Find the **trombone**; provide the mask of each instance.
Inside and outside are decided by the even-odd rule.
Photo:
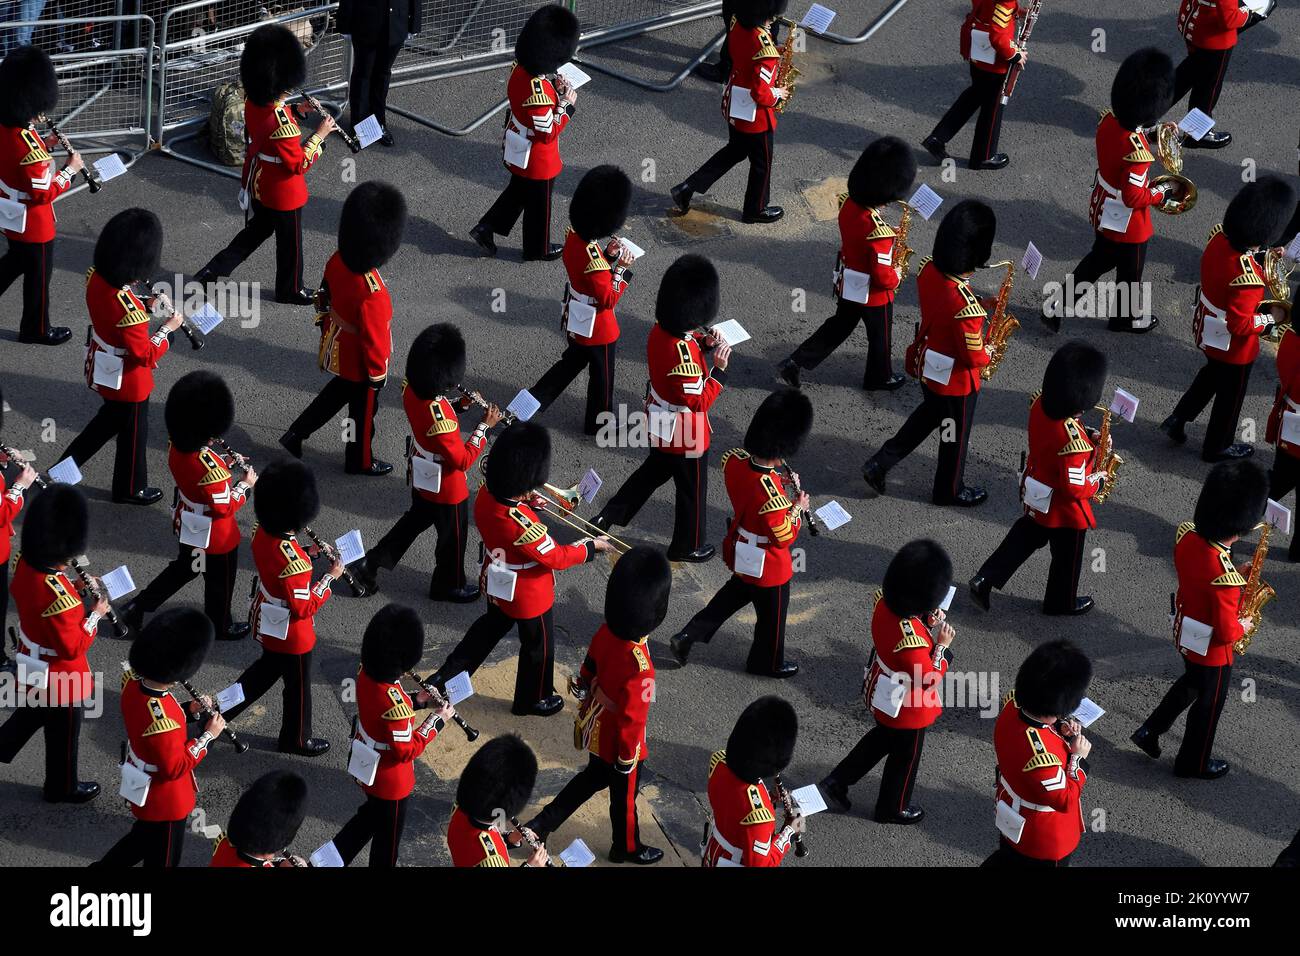
[[[565,490],[548,483],[543,483],[540,489],[535,489],[530,493],[531,501],[542,512],[554,515],[560,521],[587,537],[604,537],[609,539],[617,555],[621,556],[631,550],[631,546],[621,539],[577,514],[576,510],[581,498],[577,483]]]

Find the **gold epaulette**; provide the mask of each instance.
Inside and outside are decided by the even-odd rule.
[[[1141,134],[1134,132],[1129,134],[1129,141],[1133,149],[1123,157],[1123,161],[1130,163],[1146,163],[1153,162],[1155,158],[1148,148]]]
[[[365,276],[369,290],[373,294],[381,290],[382,284],[379,274],[376,270],[372,270],[365,273]]]
[[[124,661],[124,668],[120,687],[123,689],[132,681],[139,679],[138,675],[126,665]]]
[[[1221,223],[1215,225],[1209,232],[1207,236],[1207,242],[1223,231],[1223,227]]]
[[[725,467],[729,459],[734,458],[741,461],[747,460],[751,457],[749,452],[742,447],[729,449],[722,457],[720,466]]]
[[[873,240],[887,238],[892,238],[896,236],[896,232],[892,226],[881,218],[878,212],[872,208],[871,213],[873,226],[873,230],[865,237],[869,240]]]
[[[520,546],[534,544],[544,539],[548,532],[547,526],[539,522],[535,522],[522,513],[518,508],[511,508],[508,515],[525,531],[513,542],[513,546]]]
[[[146,313],[137,307],[134,299],[130,292],[120,289],[117,293],[117,300],[123,311],[123,315],[117,323],[116,328],[123,328],[133,327],[148,321],[148,317]]]
[[[146,737],[181,729],[182,725],[174,719],[167,716],[162,704],[158,698],[152,697],[148,699],[147,705],[153,720],[143,731],[142,736]]]
[[[95,268],[92,266],[87,269],[85,276],[85,281],[88,286],[95,272]]]
[[[1015,694],[1014,687],[1001,696],[1001,704],[1004,708],[1009,702],[1015,701]]]
[[[500,855],[489,831],[479,833],[479,839],[485,855],[483,859],[477,863],[474,867],[508,867],[508,861]]]
[[[1003,4],[999,4],[995,5],[992,15],[992,19],[993,25],[1001,29],[1005,28],[1013,21],[1017,7],[1014,3],[1009,5]]]
[[[387,721],[405,721],[414,717],[415,712],[403,697],[402,693],[397,687],[390,687],[387,692],[393,706],[381,714],[381,719]]]
[[[588,274],[601,271],[610,271],[611,267],[605,258],[598,242],[593,241],[588,243],[586,247],[586,252],[588,256],[588,262],[584,269],[584,274]]]
[[[932,256],[925,256],[918,261],[917,266],[918,276],[920,271],[932,262]]]
[[[546,105],[553,106],[558,105],[545,90],[545,85],[542,79],[535,77],[531,79],[531,95],[523,101],[522,106],[527,107],[542,106]]]
[[[458,423],[447,418],[441,407],[441,403],[433,400],[430,404],[430,409],[433,419],[433,423],[426,433],[426,437],[458,431]]]
[[[1027,772],[1040,769],[1062,765],[1062,761],[1055,753],[1048,751],[1035,754],[1025,765],[1022,771]]]
[[[873,614],[876,607],[883,598],[883,589],[878,588],[874,592],[872,598],[872,606]]]
[[[1186,521],[1179,524],[1176,530],[1176,535],[1175,540],[1176,544],[1180,542],[1187,533],[1195,530],[1195,524],[1191,521]]]
[[[710,777],[718,765],[725,762],[726,754],[725,748],[712,753],[710,758],[708,776]]]
[[[759,514],[767,514],[775,511],[784,510],[788,511],[792,506],[792,502],[776,485],[771,473],[760,475],[760,482],[767,496],[767,501],[759,508]]]
[[[1029,399],[1029,403],[1031,406],[1040,398],[1042,394],[1042,390],[1040,389],[1032,392]]]
[[[668,371],[669,377],[686,377],[695,378],[703,375],[703,369],[700,364],[694,361],[688,343],[684,340],[680,340],[677,344],[680,362]]]
[[[229,480],[232,476],[219,457],[208,449],[204,448],[199,453],[199,458],[206,470],[197,483],[201,486],[221,483]]]
[[[1239,264],[1242,274],[1230,281],[1230,287],[1240,287],[1261,286],[1265,284],[1262,278],[1256,273],[1251,255],[1240,255]]]
[[[837,193],[836,199],[837,203],[837,209],[843,207],[846,202],[850,198],[848,192]]]
[[[763,29],[758,29],[759,41],[759,49],[752,59],[756,61],[764,59],[777,58],[781,56],[780,52],[773,42],[769,33]]]
[[[907,650],[928,648],[929,644],[921,635],[917,634],[910,620],[904,619],[900,621],[900,626],[903,636],[893,649],[895,653]]]
[[[959,320],[980,317],[986,317],[987,313],[977,296],[971,291],[966,281],[958,277],[953,277],[957,284],[957,289],[967,304],[954,315],[954,319]],[[968,347],[971,347],[968,340]],[[982,341],[980,347],[982,348]]]
[[[280,540],[279,546],[286,563],[279,575],[280,580],[303,573],[310,573],[312,569],[311,563],[301,557],[298,553],[292,541]]]
[[[28,128],[20,130],[20,135],[28,149],[28,151],[19,162],[20,166],[30,165],[51,160],[51,156],[46,149],[44,143],[34,130]]]
[[[1209,582],[1213,586],[1243,586],[1247,583],[1245,578],[1240,573],[1232,562],[1230,549],[1221,548],[1219,554],[1221,567],[1224,573]]]
[[[281,139],[300,138],[302,133],[301,129],[290,115],[285,107],[280,106],[275,108],[275,115],[278,125],[275,131],[271,134],[270,139],[275,140]]]
[[[1109,108],[1103,109],[1099,115],[1098,126],[1108,116],[1112,115],[1113,111]]]
[[[220,832],[216,839],[213,840],[213,856],[215,857],[220,850],[222,845],[226,842],[228,838],[224,832]]]
[[[45,584],[55,593],[55,599],[41,614],[41,618],[49,618],[76,609],[80,609],[83,605],[81,599],[64,585],[60,575],[46,575]]]
[[[1070,441],[1058,452],[1058,456],[1087,452],[1092,450],[1092,445],[1083,434],[1076,421],[1071,418],[1065,420],[1064,426]]]
[[[643,672],[650,669],[650,663],[643,638],[642,642],[631,645],[632,654],[637,663],[639,672]]]
[[[765,805],[760,794],[757,786],[750,784],[747,790],[747,797],[750,803],[751,809],[739,822],[742,827],[774,822],[774,817],[771,810]]]

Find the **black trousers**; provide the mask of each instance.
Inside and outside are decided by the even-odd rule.
[[[1144,723],[1147,728],[1158,735],[1168,732],[1179,715],[1190,707],[1182,743],[1175,759],[1175,772],[1192,774],[1204,771],[1210,758],[1215,734],[1230,684],[1232,665],[1205,666],[1194,663],[1184,658],[1184,674],[1173,683],[1163,699]]]
[[[262,697],[278,680],[283,682],[282,692],[283,710],[278,742],[282,748],[301,747],[312,734],[311,668],[313,651],[302,654],[275,653],[264,648],[261,655],[236,679],[243,689],[245,700],[223,714],[231,723],[246,709]]]
[[[480,224],[488,227],[494,235],[509,236],[522,213],[523,219],[522,251],[525,258],[545,255],[551,246],[550,227],[552,194],[554,179],[530,179],[511,173],[510,180],[498,198],[480,220]]]
[[[874,388],[883,385],[893,374],[891,358],[893,309],[891,301],[879,307],[838,299],[836,313],[824,321],[820,327],[792,353],[791,358],[801,368],[814,369],[848,339],[860,322],[864,325],[869,340],[863,379],[863,388]]]
[[[1208,115],[1212,116],[1220,95],[1233,48],[1214,50],[1198,48],[1189,43],[1187,56],[1177,66],[1175,74],[1175,86],[1173,103],[1178,103],[1190,91],[1189,108],[1197,108]]]
[[[0,763],[10,764],[38,729],[43,731],[45,744],[45,764],[44,793],[47,798],[56,799],[69,794],[79,783],[79,737],[84,717],[84,709],[79,704],[67,706],[18,706],[0,727]]]
[[[1091,249],[1073,270],[1075,284],[1094,283],[1113,269],[1116,273],[1116,282],[1122,284],[1139,284],[1142,278],[1148,242],[1134,243],[1117,242],[1097,232]],[[1117,314],[1108,315],[1108,329],[1121,331],[1132,327],[1134,320],[1142,317],[1120,313],[1117,309]],[[1132,295],[1125,298],[1131,306]],[[1130,289],[1137,287],[1129,285]]]
[[[707,528],[708,451],[697,458],[650,449],[646,459],[606,504],[600,513],[616,525],[628,525],[657,489],[670,480],[674,481],[675,493],[674,531],[668,550],[670,555],[690,553],[704,546]]]
[[[365,800],[334,838],[333,842],[345,864],[350,865],[367,843],[370,843],[369,866],[373,868],[396,868],[400,843],[404,829],[408,799],[389,800],[367,795]]]
[[[885,758],[885,764],[875,809],[876,817],[892,817],[909,807],[919,767],[926,728],[912,729],[893,728],[877,722],[828,775],[848,787],[853,786]]]
[[[517,625],[520,645],[512,708],[512,714],[526,715],[536,703],[554,694],[554,630],[552,609],[534,618],[518,619],[508,617],[496,604],[489,604],[488,608],[473,624],[434,676],[434,680],[440,682],[454,677],[463,670],[472,674],[480,667],[502,638]]]
[[[1014,846],[1004,839],[1000,839],[999,847],[980,866],[993,868],[1004,867],[1039,868],[1056,867],[1069,867],[1071,854],[1059,860],[1043,860],[1029,857],[1016,850]]]
[[[922,384],[922,401],[895,435],[883,445],[873,458],[887,471],[893,467],[914,450],[936,429],[953,429],[954,438],[946,441],[942,430],[932,495],[933,503],[943,505],[950,504],[964,486],[963,478],[967,447],[979,393],[975,392],[962,396],[949,396],[938,394]]]
[[[153,614],[170,598],[201,573],[194,569],[201,556],[204,582],[204,610],[219,637],[228,630],[232,622],[231,605],[239,561],[239,547],[222,554],[200,551],[188,545],[180,544],[177,555],[137,597],[134,603],[146,614]]]
[[[354,382],[339,376],[332,376],[308,406],[288,428],[305,439],[327,424],[346,405],[352,426],[351,439],[344,441],[345,468],[353,471],[369,469],[374,461],[372,447],[380,389],[369,382]]]
[[[599,429],[599,415],[604,412],[612,413],[617,340],[605,345],[583,345],[570,340],[557,362],[548,369],[530,390],[541,406],[536,414],[540,414],[568,387],[585,367],[589,372],[584,420],[584,434],[595,435]]]
[[[1029,557],[1044,546],[1050,546],[1051,559],[1043,606],[1044,612],[1072,611],[1076,604],[1083,556],[1086,529],[1045,527],[1028,515],[1023,515],[1012,526],[997,548],[981,567],[978,574],[986,578],[994,588],[1001,590]]]
[[[252,215],[230,244],[210,260],[202,270],[216,277],[227,277],[269,238],[274,234],[276,243],[276,266],[275,293],[278,298],[290,295],[304,288],[302,246],[302,208],[286,211],[272,210],[255,199],[250,199]]]
[[[746,582],[734,574],[715,594],[708,604],[689,621],[683,630],[690,640],[708,643],[719,628],[745,605],[753,605],[757,618],[753,633],[753,640],[746,664],[748,671],[760,674],[771,674],[784,664],[785,627],[789,601],[790,583],[766,587]]]
[[[1234,442],[1240,414],[1247,392],[1253,363],[1232,364],[1208,358],[1171,414],[1180,421],[1189,422],[1195,420],[1212,399],[1213,405],[1203,441],[1202,455],[1207,458],[1218,454]]]
[[[116,439],[116,447],[112,485],[113,498],[129,497],[148,485],[147,457],[149,405],[147,399],[141,402],[103,401],[97,413],[61,455],[60,460],[71,456],[80,469],[89,460],[111,439]]]
[[[612,840],[612,847],[630,853],[635,853],[641,848],[636,803],[637,786],[640,768],[639,763],[627,774],[621,773],[615,766],[590,753],[588,765],[576,774],[527,826],[543,842],[583,805],[602,790],[608,790]]]
[[[979,115],[972,141],[969,159],[972,166],[985,162],[997,152],[1002,116],[1001,91],[1006,75],[980,69],[970,63],[970,85],[961,92],[930,134],[946,144],[965,126],[977,111]]]
[[[436,531],[435,565],[430,582],[429,595],[436,598],[445,597],[449,592],[466,587],[464,562],[470,525],[468,499],[454,505],[429,502],[414,488],[411,492],[411,505],[390,530],[368,554],[375,566],[391,571],[416,539],[432,526]]]
[[[715,182],[741,162],[748,159],[749,170],[742,215],[755,216],[769,204],[774,137],[772,129],[754,133],[745,133],[728,124],[728,142],[712,156],[684,182],[687,188],[695,192],[707,192]]]
[[[136,820],[130,830],[93,866],[119,868],[133,867],[140,862],[147,868],[174,868],[180,865],[188,821],[186,817],[172,821],[150,821]]]
[[[42,243],[23,242],[7,237],[8,245],[6,254],[0,258],[0,295],[4,294],[19,276],[23,277],[23,303],[18,333],[24,337],[37,337],[45,334],[49,327],[49,288],[54,266],[54,240]]]
[[[350,118],[353,127],[373,113],[381,125],[386,125],[386,102],[391,80],[392,67],[402,48],[402,43],[392,46],[372,45],[358,42],[354,39],[352,43],[352,64],[349,88]]]
[[[1270,475],[1270,498],[1279,502],[1288,494],[1300,487],[1300,459],[1277,449]],[[1300,534],[1292,533],[1287,557],[1292,561],[1300,561]]]
[[[8,661],[7,650],[9,645],[6,628],[9,599],[8,583],[9,579],[9,561],[2,561],[0,565],[0,665]]]

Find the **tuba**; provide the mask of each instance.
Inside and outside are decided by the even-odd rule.
[[[893,250],[893,256],[892,265],[900,270],[900,280],[906,280],[908,275],[910,260],[915,250],[907,244],[913,211],[912,207],[905,201],[898,200],[898,204],[902,207],[903,211],[898,224]]]
[[[1156,152],[1160,162],[1167,172],[1154,178],[1150,183],[1154,188],[1169,182],[1177,187],[1175,192],[1179,198],[1169,195],[1155,208],[1162,213],[1177,215],[1190,211],[1196,204],[1198,196],[1197,188],[1191,180],[1182,175],[1183,167],[1182,141],[1184,135],[1175,123],[1163,123],[1156,126],[1157,140]]]
[[[1115,487],[1119,468],[1124,463],[1124,459],[1115,453],[1111,434],[1112,412],[1108,407],[1097,404],[1096,408],[1103,414],[1097,438],[1097,449],[1096,464],[1097,472],[1105,475],[1105,484],[1093,498],[1099,504],[1104,503]]]
[[[1238,654],[1244,654],[1252,642],[1261,622],[1263,607],[1277,595],[1274,588],[1262,580],[1262,567],[1267,555],[1272,525],[1264,522],[1257,526],[1261,533],[1249,568],[1246,584],[1243,589],[1240,601],[1239,617],[1250,622],[1245,629],[1243,637],[1234,642],[1233,649]]]
[[[988,381],[996,371],[1005,354],[1009,341],[1014,333],[1020,326],[1019,321],[1008,312],[1008,303],[1013,284],[1015,264],[1011,259],[991,264],[986,268],[996,268],[1005,267],[1006,271],[997,296],[995,308],[988,326],[986,348],[990,357],[990,362],[980,370],[981,379]]]
[[[1271,248],[1264,253],[1262,268],[1269,297],[1261,302],[1260,311],[1267,311],[1277,307],[1282,313],[1282,320],[1277,323],[1277,339],[1284,327],[1290,327],[1292,323],[1292,309],[1290,299],[1290,276],[1296,268],[1297,263],[1287,258],[1283,250]]]
[[[772,86],[786,89],[787,95],[775,105],[774,110],[778,113],[783,113],[793,98],[797,79],[802,72],[794,65],[795,45],[799,32],[798,25],[793,21],[784,17],[773,17],[773,25],[780,24],[787,28],[787,34],[779,49],[779,61],[772,82]]]

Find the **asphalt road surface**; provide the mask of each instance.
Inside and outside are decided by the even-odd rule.
[[[1116,427],[1117,447],[1126,460],[1118,490],[1100,510],[1081,587],[1099,606],[1083,619],[1044,618],[1039,612],[1047,553],[1030,561],[987,615],[971,605],[963,585],[1020,513],[1015,481],[1029,399],[1059,338],[1051,338],[1034,319],[1047,282],[1060,280],[1092,242],[1086,212],[1094,165],[1092,133],[1119,61],[1150,43],[1180,55],[1173,2],[1048,5],[1032,39],[1032,59],[1002,129],[1009,169],[947,177],[925,156],[919,176],[951,204],[970,196],[991,202],[1000,220],[994,258],[1018,258],[1032,240],[1047,259],[1036,282],[1019,272],[1011,303],[1024,322],[1000,371],[981,395],[966,480],[989,488],[990,502],[975,511],[941,510],[927,503],[936,447],[933,438],[890,475],[890,496],[869,500],[858,469],[917,402],[916,385],[885,395],[860,392],[863,333],[805,379],[818,419],[797,466],[817,506],[835,498],[854,516],[848,526],[801,543],[806,568],[792,583],[788,654],[803,671],[779,685],[743,673],[752,614],[738,616],[682,670],[662,670],[650,726],[650,752],[641,798],[643,839],[671,849],[665,863],[693,864],[704,815],[707,764],[744,706],[763,693],[780,693],[796,706],[802,728],[788,783],[816,782],[872,724],[859,697],[871,598],[896,547],[917,536],[934,536],[951,551],[962,589],[953,606],[956,666],[980,693],[945,713],[928,736],[914,800],[929,812],[921,827],[893,828],[870,822],[879,770],[854,789],[852,814],[811,818],[808,858],[790,865],[975,865],[994,848],[992,716],[1024,656],[1039,642],[1067,636],[1086,649],[1096,665],[1091,695],[1107,712],[1089,731],[1095,743],[1084,801],[1089,827],[1075,860],[1081,865],[1248,865],[1269,863],[1298,827],[1296,568],[1271,561],[1267,576],[1278,592],[1255,644],[1236,667],[1215,750],[1234,770],[1219,782],[1180,781],[1171,774],[1181,721],[1154,763],[1127,740],[1182,668],[1166,625],[1174,528],[1189,517],[1206,467],[1196,454],[1202,423],[1185,449],[1171,449],[1156,429],[1202,361],[1190,338],[1191,307],[1201,245],[1250,165],[1292,175],[1298,12],[1286,8],[1242,39],[1217,113],[1235,140],[1226,151],[1189,153],[1188,172],[1201,188],[1195,211],[1157,222],[1145,273],[1162,327],[1145,337],[1111,335],[1100,320],[1067,319],[1067,331],[1108,351],[1111,381],[1141,397],[1137,423]],[[618,400],[639,409],[645,378],[644,351],[659,275],[685,251],[710,255],[723,275],[723,318],[739,318],[754,338],[739,347],[713,418],[715,459],[740,441],[753,410],[774,385],[774,365],[834,308],[828,285],[837,246],[833,197],[865,142],[887,132],[918,143],[966,81],[955,47],[965,2],[914,0],[862,46],[810,42],[796,99],[777,131],[773,197],[788,214],[770,227],[740,224],[743,172],[732,173],[685,220],[668,217],[667,192],[720,145],[719,87],[693,78],[671,93],[650,93],[599,74],[581,94],[576,118],[565,134],[554,227],[562,230],[568,198],[585,169],[612,161],[629,171],[638,187],[626,233],[648,251],[622,304]],[[497,118],[460,140],[394,118],[397,148],[370,147],[356,159],[356,179],[387,179],[404,189],[412,211],[405,246],[383,272],[394,294],[396,368],[419,329],[436,320],[457,322],[471,345],[468,382],[502,404],[537,378],[563,348],[556,324],[564,273],[559,263],[520,264],[517,233],[494,259],[482,258],[466,233],[504,184]],[[149,156],[99,194],[61,201],[53,320],[76,328],[76,341],[55,351],[16,345],[18,286],[4,298],[0,358],[9,413],[5,439],[49,464],[98,406],[82,382],[83,277],[100,226],[130,204],[153,208],[165,222],[164,272],[193,272],[239,228],[234,181],[174,160]],[[294,848],[305,853],[331,838],[361,799],[343,764],[351,706],[340,701],[367,619],[386,599],[412,603],[426,622],[430,670],[482,609],[431,603],[424,596],[434,547],[426,537],[383,582],[383,597],[355,601],[339,591],[319,615],[314,728],[335,746],[315,761],[273,753],[281,701],[274,690],[238,722],[254,748],[241,758],[219,742],[200,769],[199,827],[224,824],[242,788],[271,768],[292,766],[310,781],[310,814]],[[169,490],[161,402],[175,378],[198,366],[223,372],[236,394],[239,414],[230,442],[262,464],[281,453],[275,439],[322,384],[310,311],[270,302],[270,244],[234,276],[268,286],[255,329],[227,321],[195,355],[179,340],[158,371],[149,457],[152,482]],[[102,636],[89,655],[104,684],[103,716],[85,723],[81,772],[107,791],[88,807],[51,807],[40,802],[41,741],[0,772],[0,863],[81,865],[100,857],[131,823],[117,792],[118,668],[128,646]],[[553,794],[585,759],[571,748],[572,700],[555,720],[509,717],[516,642],[509,638],[475,679],[478,693],[462,710],[486,735],[516,730],[537,748],[543,767],[534,803]],[[92,506],[91,560],[102,571],[124,562],[142,586],[174,555],[168,511],[110,505],[108,451],[83,468]],[[325,505],[316,527],[376,542],[408,502],[400,470],[381,480],[344,476],[338,433],[325,429],[308,443]],[[401,857],[407,866],[448,863],[443,830],[470,745],[452,728],[424,755]],[[598,447],[581,436],[582,386],[576,384],[544,417],[554,439],[553,483],[566,486],[594,466],[612,491],[639,462],[640,451]],[[576,669],[599,619],[606,570],[602,562],[560,573],[556,613],[559,671]],[[314,282],[331,251],[352,157],[334,142],[309,177],[312,197],[304,215],[307,275]],[[661,82],[717,31],[712,19],[592,52],[591,59]],[[395,103],[458,126],[504,96],[504,70],[395,91]],[[670,637],[727,577],[719,560],[677,570],[670,616],[650,643],[662,664]],[[216,645],[195,683],[210,691],[226,686],[258,652],[249,642]],[[1267,465],[1261,434],[1276,380],[1270,350],[1259,360],[1243,414]],[[581,836],[602,858],[609,845],[605,808],[599,797],[552,839],[554,850]],[[405,429],[395,380],[384,393],[376,450],[400,466]],[[623,537],[666,545],[673,506],[665,488]],[[836,30],[855,34],[884,7],[865,0],[840,0]],[[918,313],[910,281],[896,304],[896,362]],[[718,542],[730,513],[716,468],[710,493],[709,536]],[[915,222],[912,244],[927,255],[937,222]],[[205,864],[210,846],[192,836],[183,862]],[[235,606],[241,607],[252,578],[245,549]],[[964,157],[970,127],[951,146]],[[201,601],[197,582],[181,597]]]

